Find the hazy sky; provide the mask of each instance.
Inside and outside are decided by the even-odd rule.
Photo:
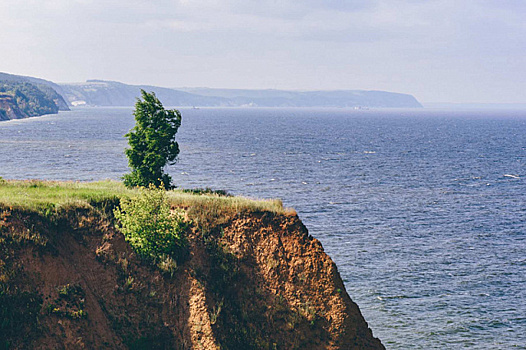
[[[410,93],[423,102],[463,102],[526,103],[526,1],[522,0],[208,0],[0,0],[0,71],[40,77],[57,82],[72,82],[93,79],[117,80],[125,83],[158,85],[167,87],[196,86],[240,88],[305,89],[351,89],[382,90]]]

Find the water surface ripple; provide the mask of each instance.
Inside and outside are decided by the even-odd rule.
[[[280,197],[287,206],[294,207],[313,235],[319,239],[337,264],[351,296],[357,303],[373,331],[389,349],[497,349],[526,348],[526,189],[526,111],[464,111],[414,110],[358,111],[342,109],[183,109],[183,124],[178,135],[181,151],[179,163],[169,170],[179,187],[211,187],[253,197]],[[127,169],[123,151],[127,141],[122,137],[134,124],[130,108],[93,108],[75,110],[57,115],[0,123],[0,176],[13,179],[32,178],[66,180],[118,179]]]

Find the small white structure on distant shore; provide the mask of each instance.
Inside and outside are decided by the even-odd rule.
[[[71,105],[75,107],[79,106],[83,106],[86,105],[86,101],[82,100],[77,100],[79,101],[73,101],[72,100]]]

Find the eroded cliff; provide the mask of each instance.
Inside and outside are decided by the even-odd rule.
[[[0,318],[1,347],[13,349],[78,349],[383,349],[382,344],[372,334],[355,303],[349,297],[334,263],[324,252],[321,243],[312,237],[295,214],[279,214],[268,212],[239,212],[204,229],[194,225],[188,229],[189,255],[172,275],[162,274],[157,268],[140,261],[103,210],[86,207],[71,207],[58,213],[50,211],[42,213],[3,206],[0,212]]]

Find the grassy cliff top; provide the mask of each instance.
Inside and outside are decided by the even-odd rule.
[[[114,202],[123,197],[133,197],[138,195],[138,189],[128,189],[120,182],[110,180],[94,182],[66,182],[31,180],[4,180],[0,178],[0,205],[40,211],[71,206],[96,206],[101,203]],[[228,212],[251,211],[268,211],[278,213],[286,212],[281,201],[276,199],[266,200],[258,200],[235,196],[226,196],[207,190],[183,190],[177,189],[167,192],[168,197],[173,206],[185,208],[194,211]]]

